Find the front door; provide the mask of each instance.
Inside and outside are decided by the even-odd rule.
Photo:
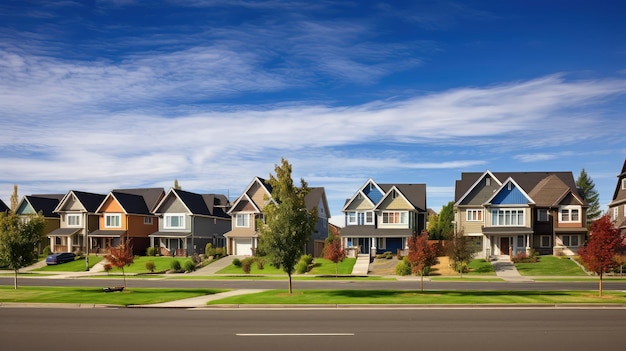
[[[500,239],[500,247],[501,255],[509,255],[510,242],[508,237],[503,237],[501,238]]]

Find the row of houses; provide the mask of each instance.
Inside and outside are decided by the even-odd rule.
[[[46,233],[53,251],[74,251],[95,252],[117,244],[124,238],[131,238],[136,254],[144,254],[146,247],[157,247],[162,255],[189,255],[203,252],[207,243],[226,248],[230,255],[253,255],[258,245],[257,220],[263,220],[263,208],[271,201],[271,186],[262,178],[256,177],[232,203],[224,194],[199,194],[172,188],[166,193],[162,188],[134,189],[116,189],[105,195],[72,190],[62,195],[26,195],[19,204],[17,213],[25,215],[42,212],[47,220]],[[478,255],[485,257],[517,254],[534,250],[542,254],[558,254],[573,255],[584,244],[587,233],[587,203],[576,186],[572,172],[486,172],[464,172],[456,182],[454,204],[455,213],[454,231],[472,238],[480,248]],[[370,178],[347,200],[341,210],[345,224],[340,230],[344,247],[360,254],[372,254],[406,249],[409,237],[427,228],[426,184],[380,184]],[[328,234],[330,213],[324,187],[314,187],[306,197],[307,209],[316,208],[320,219],[305,248],[306,253],[321,256],[324,240]],[[608,211],[620,227],[626,231],[626,165],[625,161]]]

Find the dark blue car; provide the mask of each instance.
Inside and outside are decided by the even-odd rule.
[[[47,265],[53,265],[60,264],[73,261],[75,260],[76,256],[74,253],[69,252],[66,252],[62,253],[55,253],[47,256],[45,261]]]

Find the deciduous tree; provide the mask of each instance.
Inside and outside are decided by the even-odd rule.
[[[602,284],[603,274],[608,272],[619,264],[615,259],[616,254],[621,250],[623,244],[619,229],[615,227],[609,215],[605,215],[594,221],[591,226],[589,239],[586,245],[577,251],[587,269],[599,275],[599,296],[602,296]]]
[[[329,260],[336,264],[336,278],[338,275],[338,263],[342,261],[346,255],[345,251],[342,245],[340,236],[333,233],[329,232],[328,236],[325,240],[324,251],[324,258]]]
[[[454,237],[446,246],[447,255],[452,262],[457,272],[459,272],[462,278],[464,270],[472,259],[474,254],[480,249],[470,237],[464,235],[463,231],[459,231]]]
[[[436,264],[436,250],[428,244],[428,233],[423,233],[419,235],[413,235],[408,240],[408,247],[409,251],[407,256],[412,268],[412,272],[420,275],[420,290],[423,291],[423,278],[427,270],[429,270],[432,265]]]
[[[124,288],[126,288],[126,284],[124,266],[130,266],[134,261],[134,257],[133,253],[132,246],[129,239],[127,239],[115,247],[111,247],[108,252],[104,257],[111,265],[122,269],[124,285]]]
[[[12,211],[9,213],[0,213],[0,264],[14,271],[14,288],[17,289],[17,279],[19,269],[35,262],[37,258],[37,254],[36,250],[45,225],[45,221],[42,215],[31,216],[27,221],[21,218]]]
[[[599,199],[599,193],[596,191],[594,181],[589,177],[584,168],[581,171],[579,176],[576,181],[576,186],[582,191],[582,195],[583,199],[587,201],[589,205],[587,212],[587,225],[590,226],[593,221],[598,218],[601,214]]]
[[[316,224],[318,218],[316,208],[308,211],[305,202],[305,196],[310,192],[307,184],[302,178],[300,187],[294,186],[292,178],[292,167],[284,157],[279,165],[275,166],[275,176],[271,174],[268,182],[271,187],[271,200],[263,209],[265,222],[259,221],[258,225],[260,229],[259,250],[264,253],[272,264],[287,273],[289,280],[289,293],[292,294],[292,275],[295,270],[295,266],[304,252],[304,248]]]

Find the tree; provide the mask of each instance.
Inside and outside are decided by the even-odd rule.
[[[579,176],[576,181],[576,185],[582,192],[582,198],[588,202],[589,206],[587,210],[587,225],[590,226],[593,221],[598,218],[601,214],[599,199],[599,193],[595,189],[595,185],[592,179],[589,177],[584,168],[581,171]]]
[[[622,239],[619,229],[616,229],[609,215],[607,213],[592,223],[590,231],[590,237],[586,245],[577,251],[587,269],[599,275],[599,296],[602,296],[602,284],[603,274],[608,272],[619,264],[615,259],[616,254],[622,249]]]
[[[429,234],[429,238],[433,240],[440,239],[439,222],[438,224],[439,219],[439,215],[433,211],[428,215],[427,224],[427,230]]]
[[[175,179],[174,182],[173,188],[176,190],[182,190],[181,186],[179,184],[178,179]]]
[[[10,198],[10,208],[12,212],[16,212],[19,204],[18,189],[18,188],[17,184],[14,184],[13,191],[13,192]]]
[[[119,246],[109,248],[109,252],[104,257],[111,265],[122,269],[124,284],[124,288],[126,288],[126,284],[124,268],[126,266],[130,266],[134,261],[134,257],[131,244],[129,239],[127,239],[118,245]]]
[[[345,258],[346,254],[342,244],[340,236],[333,233],[329,231],[328,237],[326,238],[324,248],[324,258],[329,260],[336,264],[336,278],[338,275],[338,263],[342,261]]]
[[[300,187],[294,186],[291,176],[292,166],[283,158],[280,165],[275,166],[276,177],[271,174],[268,182],[271,187],[271,200],[263,209],[265,222],[259,220],[258,225],[260,230],[259,245],[259,250],[267,255],[268,260],[276,267],[280,267],[289,277],[289,293],[292,294],[292,275],[295,270],[295,266],[304,252],[304,247],[316,225],[317,219],[317,209],[307,210],[304,197],[310,192],[306,182],[302,178]]]
[[[476,252],[480,250],[479,246],[469,237],[464,235],[463,231],[461,231],[454,236],[453,240],[446,245],[447,254],[453,264],[456,271],[459,272],[462,278],[463,272],[473,257]]]
[[[429,225],[428,229],[430,240],[445,240],[451,237],[453,232],[454,210],[454,202],[451,201],[444,205],[441,210],[439,214],[434,216],[429,216]]]
[[[17,278],[19,269],[35,262],[37,258],[37,254],[36,250],[45,226],[45,221],[42,215],[30,216],[29,220],[24,220],[13,212],[7,213],[0,213],[0,265],[5,266],[14,271],[14,288],[17,289]]]
[[[423,291],[423,277],[432,265],[436,264],[436,250],[428,244],[428,233],[423,233],[419,235],[414,235],[408,239],[408,260],[412,268],[412,272],[420,275],[420,290]]]

